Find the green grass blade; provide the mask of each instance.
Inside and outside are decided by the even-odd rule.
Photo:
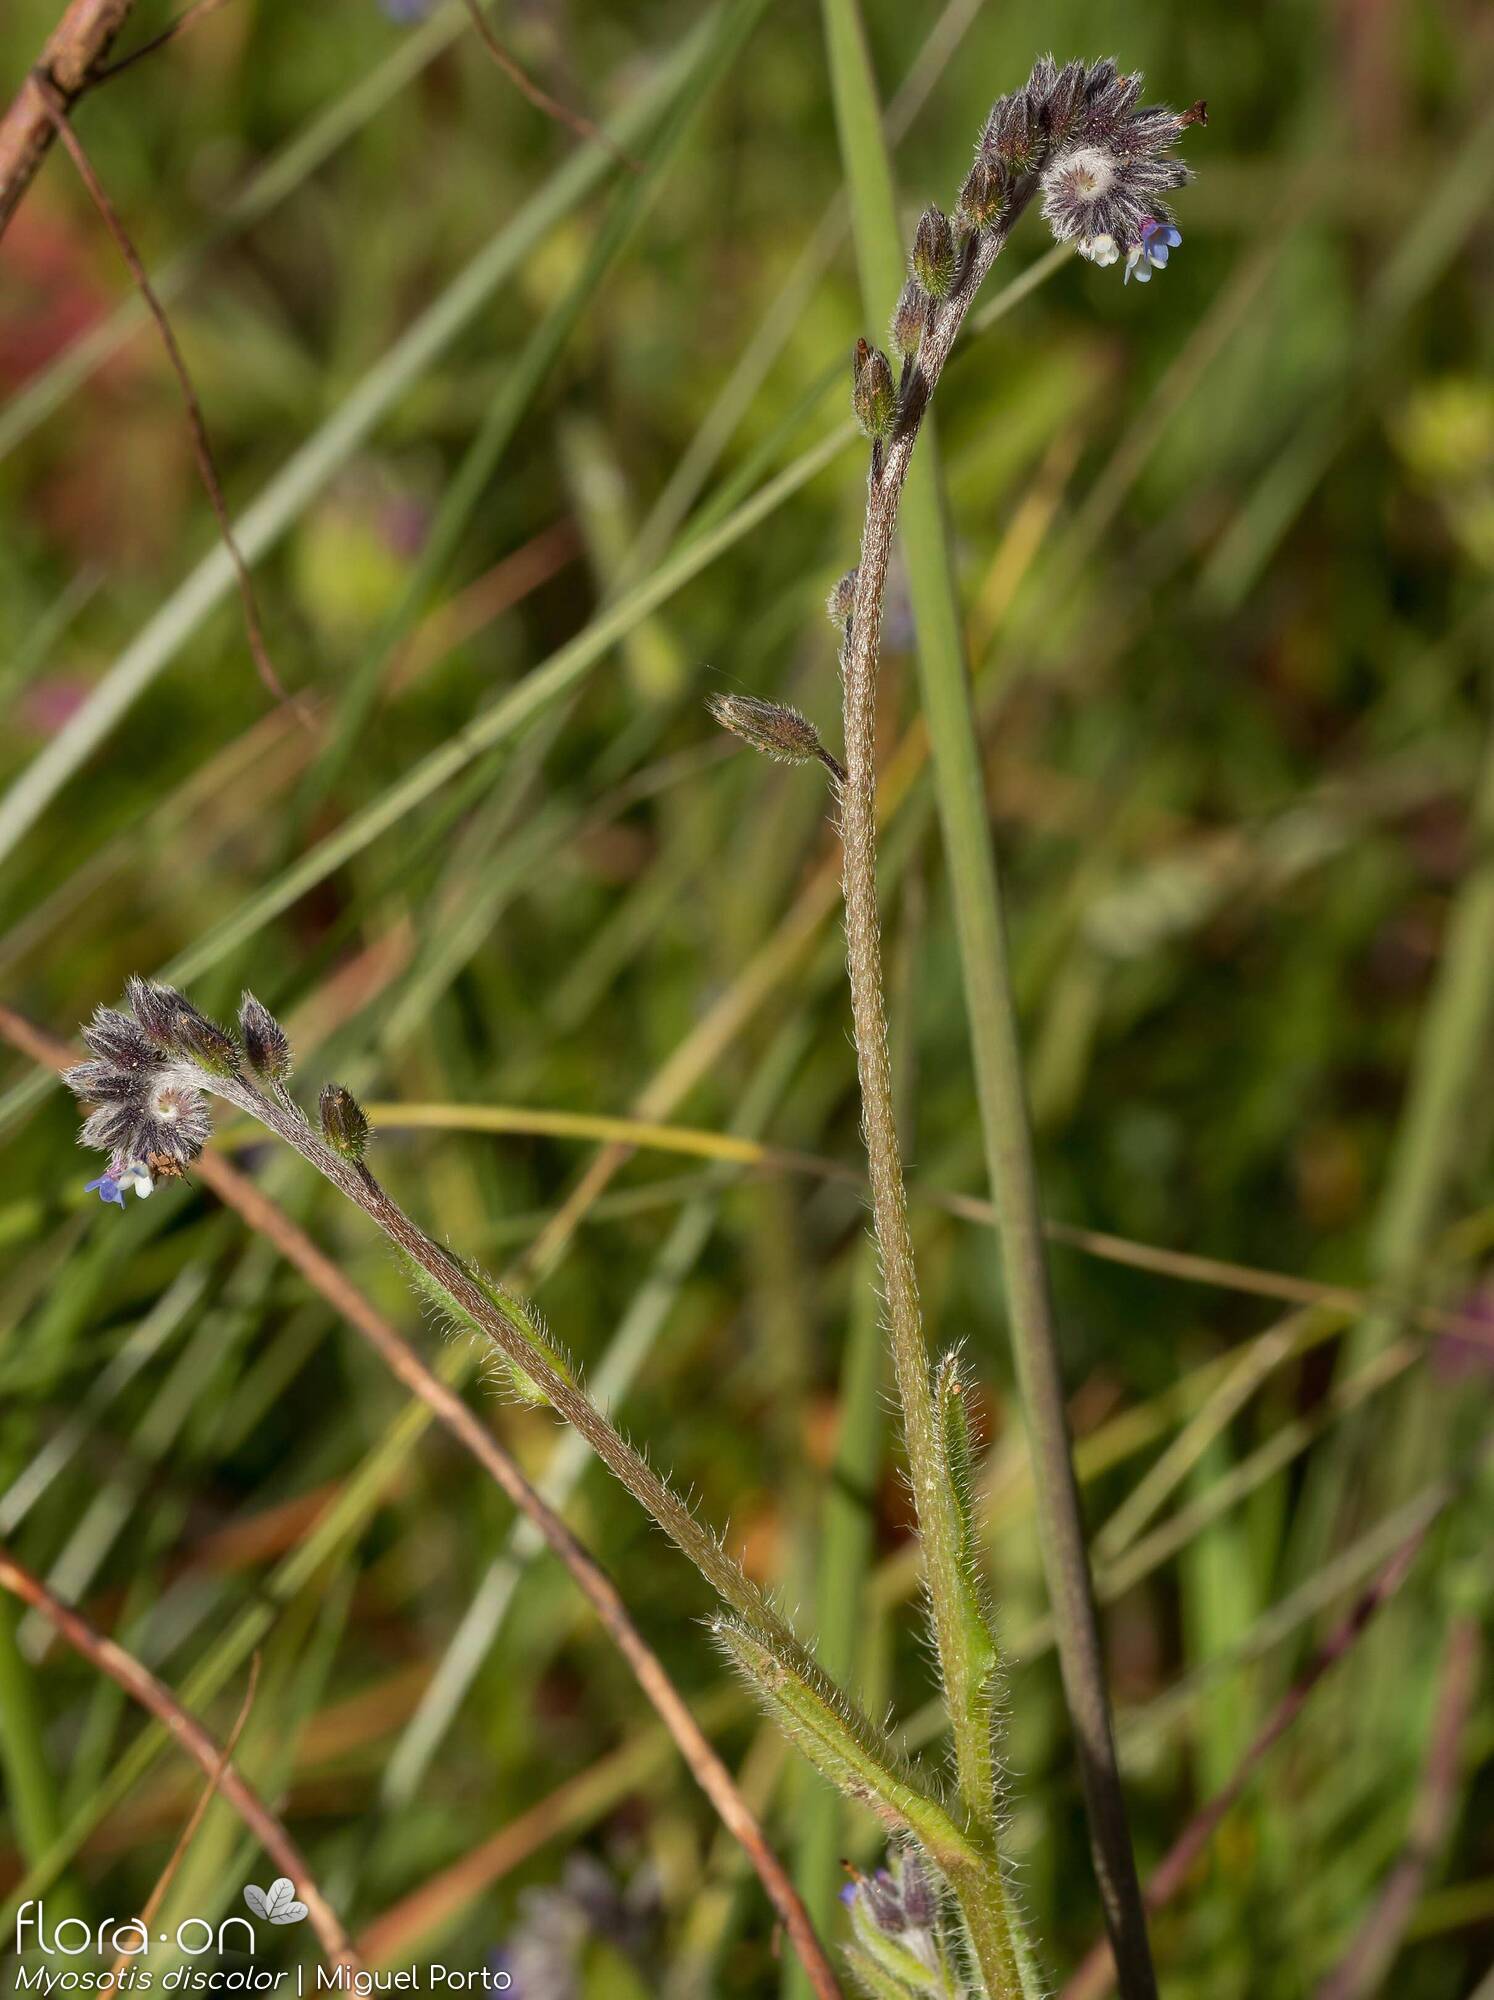
[[[388,56],[317,117],[258,171],[203,236],[150,277],[161,304],[169,306],[182,292],[213,249],[260,220],[307,179],[471,25],[463,0],[452,0],[404,38]],[[67,347],[35,380],[27,383],[0,412],[0,460],[15,450],[135,334],[148,325],[148,313],[138,294],[131,294],[106,319]]]
[[[410,1803],[445,1732],[502,1629],[524,1571],[545,1546],[531,1523],[521,1518],[513,1523],[501,1554],[492,1563],[443,1657],[424,1697],[392,1753],[381,1788],[381,1804],[397,1813]],[[684,1207],[590,1378],[592,1395],[602,1407],[614,1413],[629,1393],[665,1325],[669,1313],[715,1228],[728,1177],[718,1175],[714,1186]],[[749,1086],[731,1129],[746,1136],[759,1136],[786,1083],[789,1061],[798,1053],[805,1032],[796,1026],[780,1036]],[[536,1488],[553,1508],[565,1509],[592,1459],[588,1448],[576,1432],[563,1430],[556,1435]],[[838,1682],[845,1679],[842,1669],[826,1668]]]
[[[848,443],[847,433],[838,429],[809,451],[729,518],[715,533],[691,545],[478,716],[376,800],[302,858],[238,912],[172,964],[165,977],[187,983],[223,961],[229,953],[458,775],[476,756],[509,739],[580,680],[634,626],[743,537],[825,467]]]
[[[449,570],[471,520],[525,414],[559,360],[583,316],[647,212],[688,129],[762,13],[766,0],[738,0],[705,18],[682,47],[687,60],[675,98],[646,149],[641,172],[624,179],[576,277],[535,328],[512,367],[502,371],[495,396],[445,493],[399,600],[379,639],[368,648],[341,696],[322,751],[307,779],[305,804],[319,800],[342,767],[368,715],[387,667],[431,602],[435,587]]]
[[[443,349],[449,345],[554,224],[576,207],[616,164],[611,151],[600,142],[580,146],[520,213],[502,227],[372,369],[235,523],[235,536],[246,561],[252,562],[270,548]],[[0,860],[6,856],[235,585],[234,567],[224,547],[215,545],[101,678],[87,699],[0,798]],[[696,37],[690,36],[665,59],[616,120],[616,138],[631,145],[676,91],[696,55]]]

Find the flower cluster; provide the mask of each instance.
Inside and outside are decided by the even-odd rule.
[[[943,1994],[958,1991],[939,1921],[939,1897],[932,1878],[915,1851],[907,1850],[889,1855],[889,1864],[868,1877],[855,1872],[841,1895],[850,1912],[857,1945],[850,1957],[854,1968],[863,1954],[884,1978],[873,1990],[886,1990],[890,1981],[914,1994]]]
[[[244,993],[236,1036],[209,1018],[177,990],[132,976],[126,983],[126,1011],[100,1007],[82,1034],[89,1056],[63,1076],[76,1095],[95,1106],[80,1128],[79,1143],[107,1154],[108,1167],[84,1189],[123,1209],[126,1190],[147,1198],[159,1179],[180,1178],[201,1153],[212,1129],[209,1095],[221,1096],[252,1115],[264,1116],[271,1105],[258,1086],[266,1086],[301,1126],[306,1122],[284,1094],[283,1081],[293,1066],[289,1041],[279,1023],[252,994]],[[367,1119],[351,1095],[339,1085],[327,1085],[320,1101],[322,1140],[341,1160],[359,1162],[368,1139]]]
[[[1005,176],[1037,175],[1044,215],[1059,242],[1073,242],[1082,256],[1103,267],[1125,258],[1127,276],[1145,282],[1182,240],[1162,197],[1187,182],[1190,170],[1172,153],[1184,130],[1207,119],[1202,102],[1183,112],[1140,104],[1141,74],[1120,74],[1115,61],[1071,62],[1060,70],[1050,56],[1038,62],[1025,89],[999,101],[985,125],[976,167],[995,165]]]
[[[199,1155],[212,1129],[206,1094],[210,1073],[197,1052],[218,1063],[230,1039],[177,992],[132,978],[127,989],[130,1014],[100,1007],[82,1035],[90,1058],[68,1071],[64,1080],[79,1097],[96,1105],[80,1130],[80,1143],[109,1155],[108,1170],[86,1188],[123,1208],[126,1187],[142,1198],[152,1193],[155,1178],[179,1176]]]

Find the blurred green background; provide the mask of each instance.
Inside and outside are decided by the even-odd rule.
[[[701,708],[720,689],[792,699],[836,742],[838,691],[823,594],[856,553],[862,453],[819,446],[843,423],[860,306],[819,11],[754,1],[510,4],[494,25],[549,91],[619,129],[637,174],[534,109],[477,43],[463,10],[234,0],[84,103],[77,127],[163,293],[197,385],[293,715],[260,686],[162,349],[68,160],[49,159],[0,251],[0,995],[61,1036],[137,971],[171,969],[221,1013],[247,983],[289,1022],[307,1091],[334,1074],[383,1107],[379,1173],[435,1235],[499,1268],[521,1255],[594,1158],[594,1137],[525,1131],[550,1113],[644,1116],[861,1166],[824,789],[729,749]],[[1049,1215],[1132,1243],[1394,1296],[1356,1314],[1060,1242],[1053,1260],[1142,1872],[1219,1785],[1322,1637],[1450,1482],[1452,1494],[1398,1599],[1260,1769],[1155,1929],[1169,1996],[1312,1995],[1383,1912],[1391,1872],[1419,1858],[1388,1962],[1354,1990],[1462,2000],[1494,1962],[1487,1436],[1494,1354],[1405,1304],[1494,1321],[1483,1272],[1494,1239],[1490,673],[1494,498],[1492,22],[1471,0],[1342,0],[1259,9],[865,3],[907,217],[955,194],[987,106],[1046,48],[1144,67],[1154,97],[1209,102],[1173,265],[1145,290],[1066,258],[957,356],[938,400],[949,515],[1011,926]],[[351,1925],[401,1965],[550,1947],[583,1995],[770,1995],[783,1979],[766,1904],[563,1573],[510,1547],[510,1510],[275,1252],[191,1185],[118,1215],[85,1198],[72,1103],[3,1055],[0,1533],[226,1733],[256,1646],[264,1664],[242,1751]],[[591,1205],[535,1296],[639,1437],[885,1707],[933,1742],[905,1498],[877,1378],[865,1210],[855,1185],[774,1163],[752,1170],[659,1145],[640,1150]],[[925,1197],[985,1194],[957,953],[916,715],[911,620],[899,585],[887,620],[884,910],[928,1320],[984,1383],[990,1568],[1011,1637],[1012,1844],[1050,1968],[1071,1969],[1098,1929],[1071,1747],[1050,1650],[991,1231]],[[48,1912],[131,1913],[162,1870],[199,1784],[108,1685],[7,1605],[0,1616],[7,1889],[49,1855]],[[875,1835],[789,1765],[712,1655],[697,1579],[591,1466],[567,1505],[763,1812],[835,1931],[838,1854],[870,1863]],[[441,1350],[379,1241],[308,1172],[228,1127],[242,1160],[428,1354]],[[226,1914],[260,1859],[214,1806],[170,1895],[177,1914]],[[55,19],[56,0],[6,0],[0,88],[14,91]],[[533,1475],[554,1467],[554,1427],[473,1390]],[[619,1906],[591,1925],[554,1893],[579,1852],[609,1875]],[[399,1128],[414,1106],[504,1108],[510,1132]],[[1033,213],[996,269],[991,298],[1050,248]],[[846,1568],[815,1561],[837,1503]],[[170,18],[142,0],[121,49]]]

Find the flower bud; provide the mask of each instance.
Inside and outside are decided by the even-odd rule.
[[[1039,162],[1043,147],[1040,133],[1035,130],[1028,93],[1023,91],[1000,98],[993,107],[982,136],[981,155],[1019,173],[1026,172]]]
[[[833,588],[827,599],[827,611],[832,623],[843,632],[848,629],[853,612],[858,573],[854,568],[844,575]]]
[[[920,219],[915,236],[912,253],[912,271],[925,292],[936,301],[941,301],[949,295],[956,273],[957,255],[953,231],[947,216],[936,206],[930,206]]]
[[[367,1117],[352,1095],[343,1085],[327,1083],[320,1092],[319,1109],[322,1130],[327,1142],[343,1159],[356,1163],[362,1160],[370,1134]]]
[[[795,764],[825,759],[826,753],[814,726],[794,708],[741,695],[720,694],[709,697],[706,705],[716,721],[760,753],[780,762]]]
[[[156,1047],[165,1051],[175,1051],[178,1023],[181,1017],[197,1012],[183,994],[173,988],[132,975],[126,980],[126,1001],[141,1030]]]
[[[175,1013],[170,1032],[170,1047],[207,1073],[227,1077],[238,1073],[242,1052],[234,1037],[185,1001]]]
[[[279,1023],[253,994],[246,990],[242,997],[239,1019],[240,1031],[249,1062],[258,1076],[269,1081],[279,1081],[289,1075],[292,1067],[292,1051],[287,1035]]]
[[[910,1849],[900,1857],[899,1882],[903,1909],[910,1927],[917,1929],[929,1929],[933,1924],[938,1912],[938,1899],[933,1883],[919,1856]]]
[[[959,212],[972,229],[979,231],[995,224],[1004,212],[1007,195],[1006,178],[999,164],[983,156],[977,159],[961,190]]]
[[[916,356],[920,348],[927,321],[929,297],[917,281],[910,279],[905,285],[893,314],[890,329],[890,344],[901,358],[910,359]]]
[[[853,409],[863,432],[874,441],[884,441],[891,436],[896,410],[896,397],[890,365],[886,356],[862,339],[858,339],[853,356]]]
[[[864,1879],[860,1887],[872,1919],[880,1930],[891,1936],[901,1935],[907,1928],[907,1920],[895,1882],[886,1869],[879,1869],[872,1877]]]
[[[1087,66],[1083,61],[1075,60],[1050,76],[1035,68],[1026,93],[1030,110],[1040,131],[1050,144],[1066,142],[1083,113]]]

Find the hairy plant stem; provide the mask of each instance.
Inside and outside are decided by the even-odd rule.
[[[846,1786],[893,1825],[912,1830],[939,1866],[949,1871],[985,1868],[987,1842],[939,1804],[936,1786],[890,1746],[883,1734],[827,1674],[746,1574],[670,1485],[618,1431],[540,1345],[517,1299],[505,1313],[502,1293],[427,1236],[386,1192],[363,1164],[342,1155],[314,1128],[281,1085],[265,1094],[243,1074],[213,1077],[210,1088],[277,1134],[374,1221],[387,1237],[450,1299],[460,1319],[478,1330],[578,1433],[696,1567],[740,1621],[735,1643],[726,1648],[743,1667],[759,1693],[771,1706],[776,1686],[788,1688],[794,1702],[812,1707],[832,1753],[857,1763],[856,1781]],[[770,1666],[754,1672],[760,1655]],[[719,1637],[729,1621],[717,1620]]]
[[[1033,189],[1020,188],[1002,223],[968,240],[952,295],[932,309],[918,359],[904,370],[894,435],[873,448],[866,513],[854,601],[842,654],[846,778],[841,790],[844,891],[852,1012],[874,1219],[936,1644],[949,1709],[961,1799],[994,1853],[999,1785],[987,1688],[972,1682],[989,1673],[989,1659],[969,1635],[970,1601],[957,1499],[944,1465],[922,1324],[889,1060],[876,880],[875,710],[882,613],[899,501],[923,416],[966,312]],[[1018,1949],[999,1860],[985,1869],[962,1871],[953,1881],[985,1984],[1001,2000],[1023,1993]]]
[[[214,1090],[273,1131],[362,1209],[397,1247],[431,1277],[468,1319],[477,1323],[498,1350],[538,1387],[560,1416],[569,1422],[739,1616],[814,1669],[799,1641],[754,1584],[672,1488],[575,1385],[546,1361],[517,1319],[508,1318],[459,1260],[426,1235],[387,1193],[366,1167],[337,1153],[282,1091],[271,1099],[242,1078],[214,1079]]]

